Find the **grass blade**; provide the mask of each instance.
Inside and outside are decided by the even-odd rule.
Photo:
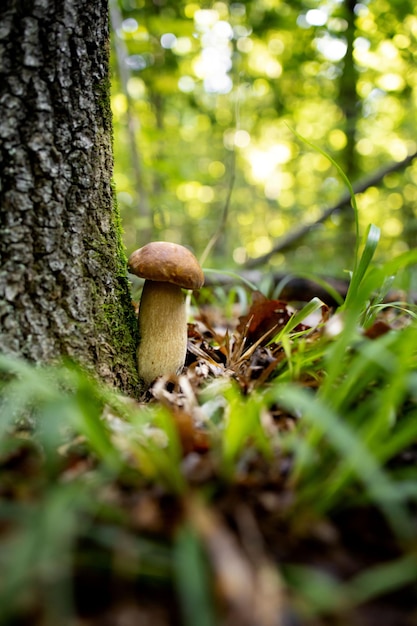
[[[358,481],[364,485],[369,496],[380,508],[396,533],[402,536],[409,537],[413,535],[413,525],[405,508],[397,501],[395,484],[381,466],[378,461],[353,429],[319,398],[314,396],[306,390],[293,385],[282,385],[275,390],[276,400],[287,408],[293,411],[301,411],[303,418],[303,422],[310,424],[312,428],[311,432],[315,437],[318,432],[325,437],[342,461],[341,469],[335,469],[333,461],[332,473],[329,478],[329,468],[323,465],[316,468],[313,476],[315,496],[318,500],[316,507],[323,511],[331,505],[340,494],[345,492],[339,490],[340,471],[342,476],[348,466],[352,476]],[[312,469],[299,464],[296,459],[295,476],[308,481],[308,472]],[[328,479],[326,485],[318,480],[318,473],[321,469]],[[299,495],[302,497],[302,487]],[[306,444],[309,436],[307,433]]]
[[[173,551],[175,574],[175,580],[177,587],[184,619],[184,626],[193,626],[197,623],[201,626],[216,626],[216,622],[210,588],[210,579],[208,571],[208,565],[204,555],[200,541],[197,534],[190,526],[184,525],[177,534]]]

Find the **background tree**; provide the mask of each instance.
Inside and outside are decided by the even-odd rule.
[[[336,205],[346,190],[328,159],[301,142],[290,129],[315,143],[336,159],[354,184],[368,178],[375,183],[358,195],[363,229],[371,220],[383,230],[378,253],[382,258],[411,247],[415,238],[417,187],[417,164],[405,159],[417,151],[415,109],[416,96],[417,19],[413,2],[311,0],[288,2],[278,0],[191,2],[112,0],[122,14],[113,41],[123,43],[127,51],[125,61],[129,75],[123,87],[115,71],[112,103],[115,123],[116,184],[126,230],[125,241],[129,251],[135,247],[147,218],[139,210],[138,196],[148,193],[154,236],[191,244],[197,253],[201,252],[220,220],[233,173],[233,160],[236,165],[227,229],[227,245],[213,250],[209,263],[213,266],[243,267],[271,250],[297,226],[316,222],[326,208]],[[269,258],[269,268],[288,272],[308,270],[342,276],[351,267],[353,227],[344,203],[326,222],[306,230],[309,235]],[[132,139],[140,151],[143,166],[142,189],[134,185],[128,146]],[[134,137],[125,130],[127,109],[139,121]],[[401,162],[404,166],[375,182],[374,173]]]
[[[1,350],[37,362],[49,362],[64,356],[74,359],[94,370],[105,380],[131,391],[136,385],[136,369],[134,359],[136,326],[131,304],[118,214],[114,201],[112,183],[111,117],[109,103],[109,73],[108,16],[106,0],[35,0],[30,3],[19,0],[3,0],[0,9],[0,94],[1,234],[0,241],[1,261],[0,282]]]

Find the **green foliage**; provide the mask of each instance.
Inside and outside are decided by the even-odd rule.
[[[148,430],[151,411],[138,412],[133,401],[128,401],[97,382],[70,362],[62,366],[39,368],[17,359],[0,355],[1,388],[0,411],[0,462],[6,466],[9,458],[29,455],[27,474],[21,476],[17,485],[9,485],[6,470],[0,478],[1,568],[9,573],[0,584],[0,617],[5,621],[28,602],[33,604],[37,593],[51,623],[61,623],[63,616],[73,612],[72,577],[79,557],[77,544],[82,537],[91,537],[107,550],[106,528],[113,537],[111,545],[117,544],[126,532],[133,547],[129,558],[134,560],[135,575],[167,578],[170,574],[170,558],[159,543],[138,539],[119,526],[125,514],[115,505],[109,508],[102,495],[115,480],[133,480],[133,476],[155,476],[172,489],[180,489],[183,482],[179,469],[178,443],[170,420],[162,409],[153,414],[156,436]],[[80,463],[87,459],[89,470],[72,475],[71,466],[72,455]],[[101,520],[102,525],[93,529],[93,519]],[[14,498],[7,495],[9,491],[16,492]]]
[[[263,403],[261,399],[255,393],[247,398],[243,398],[238,389],[231,386],[223,391],[224,396],[227,404],[225,424],[221,439],[221,444],[222,464],[224,473],[231,478],[237,470],[238,459],[242,452],[248,444],[258,450],[268,458],[272,452],[270,444],[264,432],[261,422]],[[241,419],[243,414],[246,419]]]
[[[266,382],[248,393],[227,376],[194,390],[197,415],[204,415],[205,432],[210,441],[208,453],[218,475],[203,493],[205,498],[215,497],[216,490],[240,483],[248,459],[261,459],[272,466],[285,457],[292,459],[290,472],[291,504],[281,513],[290,526],[296,520],[316,520],[357,506],[372,505],[384,516],[396,540],[404,547],[404,554],[391,562],[375,566],[342,583],[310,567],[284,563],[285,582],[292,590],[302,613],[310,616],[330,611],[344,611],[412,581],[417,569],[417,562],[410,548],[414,540],[414,519],[411,506],[417,504],[416,467],[396,468],[394,461],[413,445],[417,436],[417,331],[415,306],[396,303],[400,324],[372,338],[368,333],[377,325],[384,298],[396,275],[417,264],[417,250],[407,251],[377,266],[374,261],[381,230],[372,224],[365,232],[362,246],[357,245],[347,297],[333,316],[323,315],[323,303],[316,297],[293,315],[265,346],[280,345],[285,355]],[[204,533],[215,532],[212,528],[202,532],[192,511],[193,491],[183,464],[185,438],[195,435],[179,425],[177,409],[166,400],[145,405],[126,399],[100,384],[71,363],[38,369],[20,360],[0,355],[0,462],[20,453],[27,441],[38,465],[34,476],[25,477],[30,496],[6,500],[0,507],[0,520],[13,530],[2,535],[0,563],[11,574],[0,587],[2,617],[14,616],[25,594],[40,588],[49,621],[57,622],[72,611],[71,579],[79,557],[77,542],[92,535],[102,550],[112,550],[115,541],[129,542],[129,556],[122,551],[123,576],[156,579],[175,584],[185,624],[192,624],[196,613],[203,615],[208,626],[216,621],[210,571],[203,545]],[[121,503],[107,504],[105,494],[110,485],[138,489],[150,485],[175,497],[182,514],[176,514],[170,544],[139,538],[129,528]],[[213,297],[217,307],[221,304],[230,321],[236,300],[246,306],[246,293],[240,284],[227,293],[219,288]],[[89,469],[73,477],[66,465],[77,447],[83,446],[81,458],[88,459]],[[295,426],[289,431],[271,428],[271,416],[276,409],[292,418]],[[246,347],[244,339],[237,357],[227,353],[227,368],[234,369],[253,353],[255,345]],[[339,166],[331,159],[350,190],[359,240],[360,214],[351,185]],[[321,312],[322,317],[313,331],[302,323]],[[232,349],[229,336],[226,351]]]
[[[115,129],[116,185],[126,227],[125,240],[129,251],[149,238],[178,240],[202,253],[221,220],[231,182],[233,186],[227,225],[212,253],[209,264],[214,267],[240,267],[249,259],[265,254],[296,225],[314,222],[325,208],[334,204],[343,192],[331,162],[307,143],[312,142],[331,154],[352,182],[374,173],[384,164],[398,163],[415,150],[416,38],[416,19],[412,3],[366,2],[266,2],[168,3],[161,5],[112,0],[120,19],[113,37],[113,110]],[[377,256],[384,259],[412,248],[415,237],[416,164],[388,174],[357,197],[362,231],[370,221],[380,228],[382,237]],[[355,239],[355,215],[346,206],[309,232],[308,237],[271,257],[272,266],[281,270],[340,274],[350,265]],[[308,141],[301,145],[290,128]],[[131,150],[136,150],[136,165]]]
[[[302,427],[305,437],[294,439],[295,451],[295,476],[300,483],[299,496],[301,502],[305,498],[322,512],[343,502],[352,485],[358,481],[365,482],[367,496],[376,500],[398,533],[410,534],[412,527],[404,506],[408,501],[408,481],[403,485],[385,474],[381,467],[399,453],[403,444],[412,446],[417,430],[417,407],[415,403],[415,370],[417,363],[417,328],[415,323],[372,340],[365,337],[362,331],[372,293],[378,284],[383,284],[385,278],[391,275],[393,264],[397,267],[416,261],[415,255],[408,254],[377,269],[368,265],[375,247],[375,238],[369,242],[369,236],[363,254],[357,266],[357,280],[353,274],[348,304],[343,305],[331,324],[341,323],[335,337],[329,326],[331,338],[324,336],[323,340],[321,365],[326,373],[315,395],[296,386],[279,385],[266,392],[295,412],[302,415]],[[315,356],[320,352],[317,345],[312,348]],[[305,422],[310,422],[310,428],[305,432]],[[311,363],[306,353],[306,367]],[[356,498],[356,489],[351,494]],[[368,244],[372,252],[367,251]]]
[[[361,573],[345,584],[337,584],[331,576],[316,569],[292,565],[285,568],[286,575],[291,584],[299,594],[299,601],[306,613],[310,616],[342,610],[346,608],[350,610],[355,606],[370,600],[380,594],[393,592],[405,584],[413,583],[417,574],[417,560],[411,555],[383,565],[368,569],[365,573]]]
[[[180,2],[174,7],[142,2],[139,9],[127,0],[121,6],[125,20],[114,37],[123,40],[132,71],[113,96],[116,136],[117,189],[124,213],[127,246],[133,248],[146,228],[157,238],[178,239],[202,251],[215,230],[230,188],[227,153],[235,152],[238,166],[229,227],[219,239],[212,265],[239,264],[270,249],[272,240],[311,211],[313,216],[340,193],[332,173],[335,168],[351,192],[354,244],[331,268],[353,267],[346,299],[329,319],[324,314],[312,332],[299,326],[323,307],[317,297],[296,312],[265,348],[277,342],[284,356],[263,385],[242,391],[229,352],[221,380],[186,383],[177,403],[170,404],[166,388],[159,402],[137,403],[99,384],[71,363],[43,369],[0,355],[0,461],[6,466],[20,454],[29,458],[27,473],[17,484],[9,484],[7,471],[0,479],[0,565],[9,575],[0,582],[1,619],[10,619],[40,591],[51,624],[72,612],[71,576],[84,557],[78,543],[87,538],[118,564],[124,581],[150,579],[175,587],[185,624],[216,624],[213,573],[204,534],[190,511],[195,494],[215,503],[219,493],[244,487],[250,460],[277,470],[288,502],[278,510],[279,521],[302,536],[303,526],[361,506],[373,506],[386,520],[403,553],[342,583],[310,566],[281,563],[286,583],[304,615],[343,611],[411,582],[417,573],[414,546],[417,467],[396,462],[415,444],[417,433],[417,330],[415,306],[396,303],[398,323],[371,338],[389,285],[417,263],[417,252],[409,247],[406,231],[396,243],[399,254],[386,255],[389,237],[379,238],[389,210],[411,211],[415,166],[408,169],[403,190],[400,179],[387,178],[381,191],[373,187],[357,200],[344,167],[337,164],[349,138],[346,104],[342,100],[343,60],[333,61],[318,45],[329,37],[340,42],[347,27],[346,3],[329,4],[327,18],[322,25],[307,21],[310,3],[219,3],[197,20],[198,5]],[[409,4],[387,16],[377,1],[358,6],[356,44],[369,46],[364,59],[358,57],[357,93],[366,115],[355,119],[356,172],[369,172],[378,161],[402,155],[415,120],[409,108],[416,86],[411,70],[415,21]],[[224,93],[209,87],[198,64],[211,28],[202,18],[234,28],[225,48],[231,52],[233,88]],[[135,530],[132,512],[122,504],[131,491],[176,503],[162,530],[156,522],[148,539]],[[294,268],[324,264],[342,246],[333,224],[327,232],[313,233],[308,247],[288,258]],[[188,474],[197,453],[186,454],[185,436],[194,438],[194,421],[201,422],[204,436],[201,466],[212,469],[208,481]],[[240,283],[228,292],[219,288],[210,296],[230,321],[236,300],[245,306],[247,295]],[[140,148],[136,183],[127,157],[130,137],[120,135],[128,114],[142,123],[133,136]],[[182,411],[191,414],[192,427],[184,433],[177,420]],[[292,428],[282,430],[273,423],[277,412],[291,421]],[[283,120],[308,140],[301,148]],[[175,33],[172,46],[162,47],[161,36]],[[311,144],[329,145],[334,157]],[[238,363],[251,352],[243,344]],[[384,112],[387,104],[395,118],[395,125]],[[390,73],[377,69],[382,58]],[[371,95],[374,80],[382,93]],[[268,276],[260,287],[269,290]]]
[[[183,608],[185,626],[193,626],[198,618],[200,626],[215,626],[216,622],[213,610],[209,570],[204,551],[198,536],[191,527],[183,526],[179,531],[174,544],[174,564],[176,576],[176,581]]]
[[[297,328],[309,314],[317,313],[321,303],[315,299],[294,316],[274,340],[281,342],[287,357],[266,385],[246,396],[227,378],[207,385],[198,394],[199,409],[205,414],[212,443],[211,454],[219,469],[219,484],[232,485],[238,481],[245,456],[250,452],[273,464],[281,454],[291,457],[292,503],[284,514],[288,521],[318,518],[370,502],[383,513],[394,533],[406,548],[414,538],[414,522],[409,506],[417,503],[416,468],[389,465],[415,442],[417,434],[417,325],[411,316],[405,315],[406,323],[371,340],[364,332],[372,322],[372,303],[377,285],[416,260],[416,254],[408,252],[378,267],[371,265],[376,239],[371,229],[353,275],[349,300],[329,322],[323,321],[315,341],[309,341],[308,333]],[[103,549],[127,533],[133,547],[124,566],[129,575],[175,581],[186,624],[191,624],[196,613],[204,615],[208,625],[216,623],[209,568],[200,539],[190,520],[180,521],[172,545],[139,539],[123,526],[125,513],[116,503],[109,506],[104,496],[109,485],[116,481],[130,485],[156,484],[186,503],[191,491],[182,464],[183,455],[174,413],[167,406],[129,402],[69,364],[52,368],[37,368],[1,355],[0,455],[3,460],[29,440],[41,454],[44,471],[35,479],[27,475],[28,488],[34,489],[37,497],[1,503],[0,520],[14,529],[2,536],[1,565],[10,573],[0,588],[2,615],[13,615],[27,590],[41,589],[51,619],[57,621],[72,610],[70,579],[77,557],[77,540],[92,533]],[[416,558],[405,550],[403,557],[365,571],[343,584],[307,566],[284,565],[285,583],[291,587],[302,613],[309,615],[345,610],[412,581],[417,569]],[[65,481],[63,471],[69,449],[83,445],[86,458],[95,459],[89,471]],[[264,418],[276,407],[296,417],[298,426],[290,432],[269,431]],[[301,382],[306,375],[318,381],[315,392]],[[97,530],[91,520],[101,520]]]

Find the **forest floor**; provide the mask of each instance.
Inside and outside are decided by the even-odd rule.
[[[231,306],[228,317],[215,306],[202,306],[189,330],[189,349],[184,375],[158,379],[140,400],[124,399],[127,410],[157,415],[156,424],[146,425],[146,436],[153,446],[135,445],[132,430],[126,431],[114,407],[99,408],[112,444],[124,457],[121,471],[110,471],[104,445],[89,445],[95,436],[91,429],[68,439],[53,453],[25,427],[14,432],[0,452],[0,533],[2,577],[9,571],[11,583],[0,589],[14,598],[1,624],[42,626],[265,626],[417,626],[417,514],[415,497],[405,503],[411,533],[398,531],[380,501],[360,487],[360,467],[352,478],[346,470],[346,459],[331,455],[325,435],[313,436],[314,454],[303,471],[299,464],[304,427],[302,410],[291,409],[268,394],[280,383],[292,380],[314,397],[324,381],[325,373],[320,346],[333,318],[331,310],[321,303],[296,325],[288,326],[295,313],[286,303],[256,294],[245,314]],[[383,341],[394,330],[409,326],[409,317],[386,308],[361,335],[368,346]],[[417,439],[409,437],[388,461],[388,469],[416,477]],[[408,397],[400,405],[413,405],[404,412],[415,417],[416,399]],[[291,330],[291,340],[275,340],[282,329]],[[66,399],[53,410],[65,413]],[[95,505],[82,501],[82,489]],[[364,402],[371,391],[361,390]],[[72,485],[76,490],[63,501]]]

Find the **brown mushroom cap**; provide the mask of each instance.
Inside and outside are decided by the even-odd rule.
[[[190,289],[199,289],[204,283],[204,274],[196,258],[188,249],[181,245],[168,242],[152,242],[133,252],[130,256],[128,263],[129,271],[133,274],[148,280],[171,283],[183,288]]]

